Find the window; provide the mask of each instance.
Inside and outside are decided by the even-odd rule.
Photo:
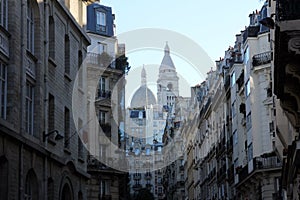
[[[247,98],[250,94],[251,87],[250,86],[250,78],[246,83],[246,96]]]
[[[246,130],[249,131],[251,129],[252,125],[251,112],[247,115],[246,120]]]
[[[248,162],[252,160],[253,158],[253,147],[252,142],[248,147]]]
[[[55,59],[55,28],[54,19],[51,15],[49,18],[49,57],[53,59],[54,61]]]
[[[25,118],[25,129],[27,134],[33,135],[34,125],[34,87],[31,83],[27,81],[26,86],[26,97]]]
[[[6,115],[7,101],[7,69],[6,65],[0,62],[0,116],[2,119],[6,119]]]
[[[105,32],[106,32],[106,15],[105,13],[100,11],[96,11],[96,31]]]
[[[100,110],[99,113],[99,120],[98,118],[100,125],[107,123],[106,122],[106,112]]]
[[[65,55],[64,54],[65,64],[65,74],[70,75],[70,43],[69,36],[67,35],[65,35],[64,46],[65,49],[63,50],[65,51],[64,53]]]
[[[233,140],[234,144],[237,144],[238,142],[238,135],[236,129],[233,134]]]
[[[65,148],[69,148],[70,146],[70,113],[69,109],[65,107],[64,116],[64,139],[65,143],[64,141],[64,146]]]
[[[232,104],[232,109],[231,107],[232,111],[232,117],[235,117],[236,113],[236,105],[235,107],[236,102],[235,100]]]
[[[0,0],[0,25],[3,26],[6,30],[7,28],[7,11],[8,7],[7,4],[8,0]]]
[[[34,54],[34,24],[34,13],[32,4],[30,0],[28,0],[27,3],[27,50]]]
[[[99,41],[99,54],[101,54],[105,52],[106,54],[107,52],[107,45],[103,43],[100,43]]]
[[[50,94],[49,93],[48,106],[48,132],[53,131],[55,128],[55,103],[54,96]],[[48,137],[52,137],[54,136],[53,134]]]
[[[99,99],[101,97],[105,98],[108,94],[106,90],[106,79],[104,77],[100,77],[99,81],[98,90],[98,95]]]
[[[83,68],[81,68],[82,62],[82,51],[78,51],[78,85],[81,89],[83,86]]]
[[[231,88],[236,82],[235,72],[233,72],[231,76]]]
[[[244,53],[244,64],[247,64],[249,60],[249,48],[247,47]]]
[[[79,158],[83,158],[83,146],[80,136],[78,136],[78,156]],[[79,117],[78,122],[78,131],[79,135],[81,135],[82,137],[83,129],[82,131],[83,127],[83,122]]]
[[[38,194],[39,190],[38,189],[38,185],[37,178],[35,174],[31,169],[26,176],[25,184],[24,199],[27,200],[37,200],[38,198]]]

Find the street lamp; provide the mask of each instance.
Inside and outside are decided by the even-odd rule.
[[[54,129],[56,130],[49,131],[46,135],[44,131],[43,134],[44,132],[43,137],[43,141],[45,141],[46,137],[48,137],[53,134],[55,133],[56,135],[54,139],[56,140],[60,140],[64,138],[65,137],[61,135],[58,130]]]

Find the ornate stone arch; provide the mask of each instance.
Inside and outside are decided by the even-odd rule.
[[[39,185],[37,176],[34,170],[32,169],[30,169],[27,173],[25,180],[24,189],[24,198],[25,200],[29,199],[32,200],[36,200],[40,199],[39,196]]]
[[[69,174],[65,171],[62,176],[60,187],[59,194],[59,200],[73,200],[74,198],[73,186],[70,178],[68,175]]]

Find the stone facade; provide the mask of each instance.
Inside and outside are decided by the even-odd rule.
[[[87,173],[86,153],[79,137],[72,115],[72,91],[78,69],[86,54],[90,40],[78,23],[79,17],[75,20],[68,7],[63,1],[38,1],[34,0],[22,1],[9,0],[1,2],[1,27],[1,54],[2,82],[1,93],[3,97],[1,101],[0,138],[1,149],[0,154],[1,159],[0,166],[1,175],[0,194],[2,199],[87,199],[86,182],[89,177]],[[76,1],[76,3],[81,9],[85,9],[85,3]],[[75,5],[75,1],[70,1],[70,5]],[[81,116],[81,120],[86,121],[85,116]]]
[[[280,182],[282,165],[282,158],[279,153],[284,148],[274,126],[276,117],[274,113],[275,105],[274,97],[272,93],[272,80],[271,71],[272,51],[269,39],[270,29],[258,22],[266,18],[272,7],[266,2],[260,11],[250,14],[250,25],[240,34],[236,35],[236,41],[234,47],[229,47],[224,57],[216,62],[216,70],[208,73],[208,78],[193,90],[198,91],[197,98],[198,113],[192,118],[196,118],[196,131],[190,128],[186,128],[186,136],[193,135],[193,137],[187,137],[186,164],[185,168],[187,177],[186,190],[188,199],[278,199],[282,198]]]

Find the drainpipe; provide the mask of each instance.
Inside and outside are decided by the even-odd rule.
[[[49,4],[48,0],[44,0],[44,39],[44,88],[44,130],[43,134],[47,135],[48,133],[48,106],[49,102],[48,95],[48,52],[49,38],[47,26],[49,29]],[[48,193],[47,195],[48,189],[48,155],[46,155],[44,159],[44,199],[48,199]],[[48,138],[45,138],[44,146],[47,151]],[[44,136],[45,135],[41,136],[44,137]]]
[[[21,44],[20,47],[21,48],[20,53],[20,94],[20,101],[19,124],[19,134],[22,135],[25,133],[23,115],[25,110],[24,103],[24,96],[25,92],[24,92],[26,84],[26,70],[24,66],[24,56],[25,50],[24,52],[25,45],[24,30],[24,18],[25,20],[24,11],[26,3],[25,0],[21,0],[21,5],[20,32],[21,32],[20,37]],[[23,143],[21,143],[19,147],[19,193],[18,198],[19,196],[19,200],[22,200],[24,195],[23,184],[24,186],[24,178],[23,176],[24,172],[23,165]]]

